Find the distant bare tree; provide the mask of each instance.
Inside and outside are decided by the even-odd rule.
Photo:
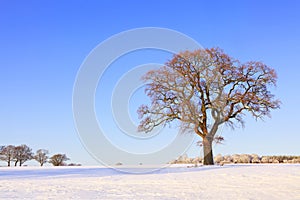
[[[2,150],[3,150],[5,146],[0,146],[0,160],[3,160],[4,158],[2,154]]]
[[[62,166],[66,165],[65,162],[66,161],[70,159],[64,154],[56,154],[54,155],[51,157],[50,158],[49,164],[50,163],[54,165],[52,166]]]
[[[14,155],[15,146],[11,145],[7,145],[9,146],[2,146],[0,153],[0,159],[6,162],[7,162],[7,166],[10,166],[12,159],[13,161]]]
[[[27,161],[33,159],[33,153],[31,148],[24,144],[17,146],[14,148],[14,156],[13,158],[15,162],[15,165],[16,167],[18,162],[20,167],[21,166]]]
[[[192,52],[188,51],[176,55],[160,69],[149,71],[143,78],[147,85],[145,90],[151,101],[151,105],[141,105],[138,111],[140,119],[139,131],[149,132],[156,126],[178,121],[182,132],[193,132],[202,138],[204,157],[204,164],[209,165],[214,164],[213,160],[212,143],[214,141],[219,142],[224,139],[216,134],[218,129],[221,124],[227,124],[233,128],[238,124],[244,125],[243,117],[247,111],[257,119],[270,115],[271,110],[279,108],[280,101],[275,99],[268,86],[276,85],[277,76],[275,70],[261,62],[253,61],[242,63],[226,54],[219,48],[197,50]]]
[[[3,150],[5,146],[0,146],[0,159],[1,161],[2,154],[2,150]]]
[[[39,149],[38,151],[37,149],[36,155],[34,157],[35,160],[40,163],[40,166],[42,166],[47,162],[49,157],[47,156],[49,153],[49,151],[44,149]]]

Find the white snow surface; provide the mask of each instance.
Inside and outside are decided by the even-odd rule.
[[[13,168],[0,167],[0,199],[103,199],[107,200],[112,199],[128,199],[132,200],[137,199],[158,199],[156,200],[166,199],[238,199],[242,200],[271,199],[300,200],[300,164],[275,164],[248,165],[203,166],[195,168],[189,168],[183,165],[179,165],[165,168],[160,170],[145,174],[135,174],[123,173],[110,168],[100,167],[26,167]]]

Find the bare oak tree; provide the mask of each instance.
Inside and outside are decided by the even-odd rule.
[[[13,158],[15,162],[15,165],[16,167],[18,162],[20,167],[21,166],[27,161],[33,159],[33,153],[31,148],[24,144],[17,146],[14,148],[14,156]]]
[[[6,162],[7,162],[7,166],[9,167],[14,157],[14,152],[15,146],[11,145],[7,145],[9,146],[4,146],[1,148],[0,155],[0,159]]]
[[[54,165],[52,166],[62,166],[66,165],[65,162],[66,161],[70,159],[64,154],[57,154],[53,155],[51,158],[50,156],[50,161],[48,162]]]
[[[192,131],[201,137],[204,154],[204,165],[209,165],[214,164],[213,158],[212,145],[213,141],[219,142],[224,138],[216,134],[220,125],[225,124],[229,125],[233,128],[239,125],[244,125],[243,117],[246,111],[257,119],[270,115],[270,110],[279,108],[280,101],[275,99],[268,86],[276,86],[277,75],[274,70],[263,63],[253,61],[244,63],[232,58],[226,54],[219,48],[212,48],[210,49],[197,50],[192,52],[188,51],[177,54],[160,69],[149,71],[142,79],[147,83],[145,93],[151,98],[151,105],[141,105],[138,111],[141,121],[139,127],[139,131],[149,132],[156,126],[168,124],[172,122],[178,121],[182,132]]]
[[[42,166],[46,163],[47,163],[49,156],[48,158],[49,151],[44,149],[39,149],[38,151],[37,149],[36,155],[34,157],[35,160],[40,163],[40,166]]]

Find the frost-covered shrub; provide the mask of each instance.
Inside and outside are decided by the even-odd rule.
[[[216,155],[214,159],[215,163],[219,163],[224,160],[224,157],[220,154],[217,155],[217,157]]]
[[[202,159],[199,157],[195,157],[197,158],[192,159],[192,163],[195,164],[201,163]]]
[[[234,154],[233,156],[232,154],[232,159],[233,163],[240,163],[240,155],[238,154]]]
[[[233,162],[233,159],[231,155],[225,155],[224,157],[224,161],[226,161],[228,163]]]
[[[247,154],[242,154],[241,156],[240,154],[239,161],[241,163],[250,163],[251,159],[251,156]]]
[[[185,154],[180,156],[179,157],[177,160],[177,163],[187,163],[188,158],[187,154]]]
[[[261,159],[261,163],[269,163],[269,157],[265,156],[264,155]]]
[[[251,163],[260,163],[261,162],[259,156],[256,154],[252,154],[251,157]]]

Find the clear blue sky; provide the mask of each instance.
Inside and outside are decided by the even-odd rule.
[[[282,102],[282,109],[273,112],[271,120],[267,118],[264,122],[257,122],[251,118],[247,119],[245,128],[232,131],[225,128],[222,133],[226,140],[224,145],[217,145],[215,153],[229,154],[236,153],[279,154],[300,154],[299,114],[300,90],[299,76],[300,72],[300,2],[296,1],[175,1],[42,1],[8,1],[0,0],[0,90],[1,94],[0,103],[1,107],[0,122],[0,145],[13,144],[27,144],[35,150],[42,148],[49,149],[51,153],[66,153],[75,162],[89,165],[98,164],[84,149],[77,135],[72,114],[72,91],[77,72],[84,59],[92,49],[102,41],[115,34],[129,29],[143,27],[160,27],[172,29],[179,31],[193,38],[205,47],[214,47],[219,46],[232,56],[244,61],[251,60],[262,61],[276,69],[279,77],[278,86],[274,91],[277,96]],[[189,151],[189,155],[196,155],[200,153],[198,148],[194,146]],[[147,63],[152,60],[146,57]]]

